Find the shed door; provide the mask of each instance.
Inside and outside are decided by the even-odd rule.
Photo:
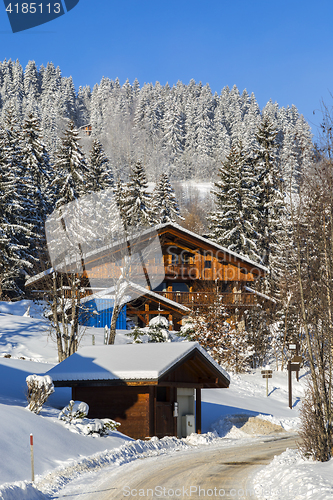
[[[173,408],[173,404],[169,402],[162,402],[156,401],[156,437],[162,437],[167,435],[170,436],[174,435],[173,424],[174,426]]]

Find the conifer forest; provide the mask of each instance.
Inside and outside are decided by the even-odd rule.
[[[222,245],[278,270],[281,257],[281,242],[285,240],[288,215],[285,202],[287,191],[297,192],[302,172],[308,169],[313,157],[311,129],[295,107],[281,108],[270,100],[261,111],[252,92],[250,96],[245,89],[241,94],[236,86],[223,88],[220,94],[213,94],[209,86],[191,80],[188,85],[179,82],[172,87],[158,83],[140,85],[136,79],[131,85],[128,80],[121,86],[118,80],[104,79],[91,90],[89,86],[76,90],[71,77],[62,77],[60,67],[55,68],[52,63],[39,67],[31,60],[24,70],[19,61],[4,60],[0,65],[0,100],[1,238],[2,258],[0,264],[2,296],[22,293],[22,281],[26,273],[33,273],[45,249],[44,224],[46,217],[55,209],[85,194],[112,186],[123,216],[134,218],[137,224],[153,224],[174,220],[201,233],[205,233]],[[189,204],[176,196],[172,186],[190,180],[215,182],[209,204],[202,200]],[[147,193],[148,181],[155,184],[154,193]],[[132,206],[138,198],[140,203]]]

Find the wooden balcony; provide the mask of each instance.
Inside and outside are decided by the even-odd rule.
[[[173,301],[189,307],[193,305],[199,306],[212,304],[216,298],[215,293],[203,292],[155,292],[164,297]],[[251,293],[221,293],[219,295],[222,305],[234,307],[238,307],[255,306],[257,302],[255,294]]]

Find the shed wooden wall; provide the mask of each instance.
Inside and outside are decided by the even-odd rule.
[[[114,386],[110,387],[105,386],[101,387],[73,387],[72,392],[73,399],[83,401],[89,405],[90,409],[88,416],[90,418],[111,418],[121,423],[119,431],[135,439],[144,439],[152,434],[150,427],[153,423],[153,417],[149,394],[153,388],[147,387],[123,386]]]

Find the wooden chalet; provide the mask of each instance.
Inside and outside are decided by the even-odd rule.
[[[253,288],[254,282],[260,277],[265,275],[267,268],[221,246],[205,237],[196,234],[174,223],[165,223],[152,228],[158,233],[162,249],[162,255],[164,274],[159,285],[151,291],[148,281],[146,288],[140,294],[136,293],[138,285],[129,285],[129,299],[127,303],[127,316],[140,326],[148,325],[150,319],[158,314],[164,315],[169,319],[170,329],[179,330],[183,317],[188,315],[192,307],[199,308],[211,303],[219,295],[219,301],[230,310],[230,314],[240,314],[246,308],[256,305],[257,301],[257,295]],[[117,248],[104,247],[95,252],[85,263],[87,270],[89,267],[89,277],[93,278],[95,288],[91,287],[88,280],[85,289],[85,295],[92,295],[101,290],[108,284],[108,276],[112,277],[118,272],[114,264]],[[29,279],[26,284],[31,290],[42,292],[46,276],[51,270]],[[148,240],[151,229],[146,229],[141,236],[141,243],[144,239],[146,233]],[[160,266],[161,262],[149,262],[150,269]],[[104,285],[96,289],[96,284],[99,278]],[[131,291],[133,296],[131,301]]]
[[[207,353],[197,342],[174,342],[172,343],[155,343],[84,347],[49,371],[55,387],[72,387],[72,399],[86,402],[89,406],[89,418],[111,418],[121,423],[120,431],[136,439],[144,439],[148,437],[185,436],[193,432],[201,433],[201,388],[227,388],[230,382],[228,374]]]

